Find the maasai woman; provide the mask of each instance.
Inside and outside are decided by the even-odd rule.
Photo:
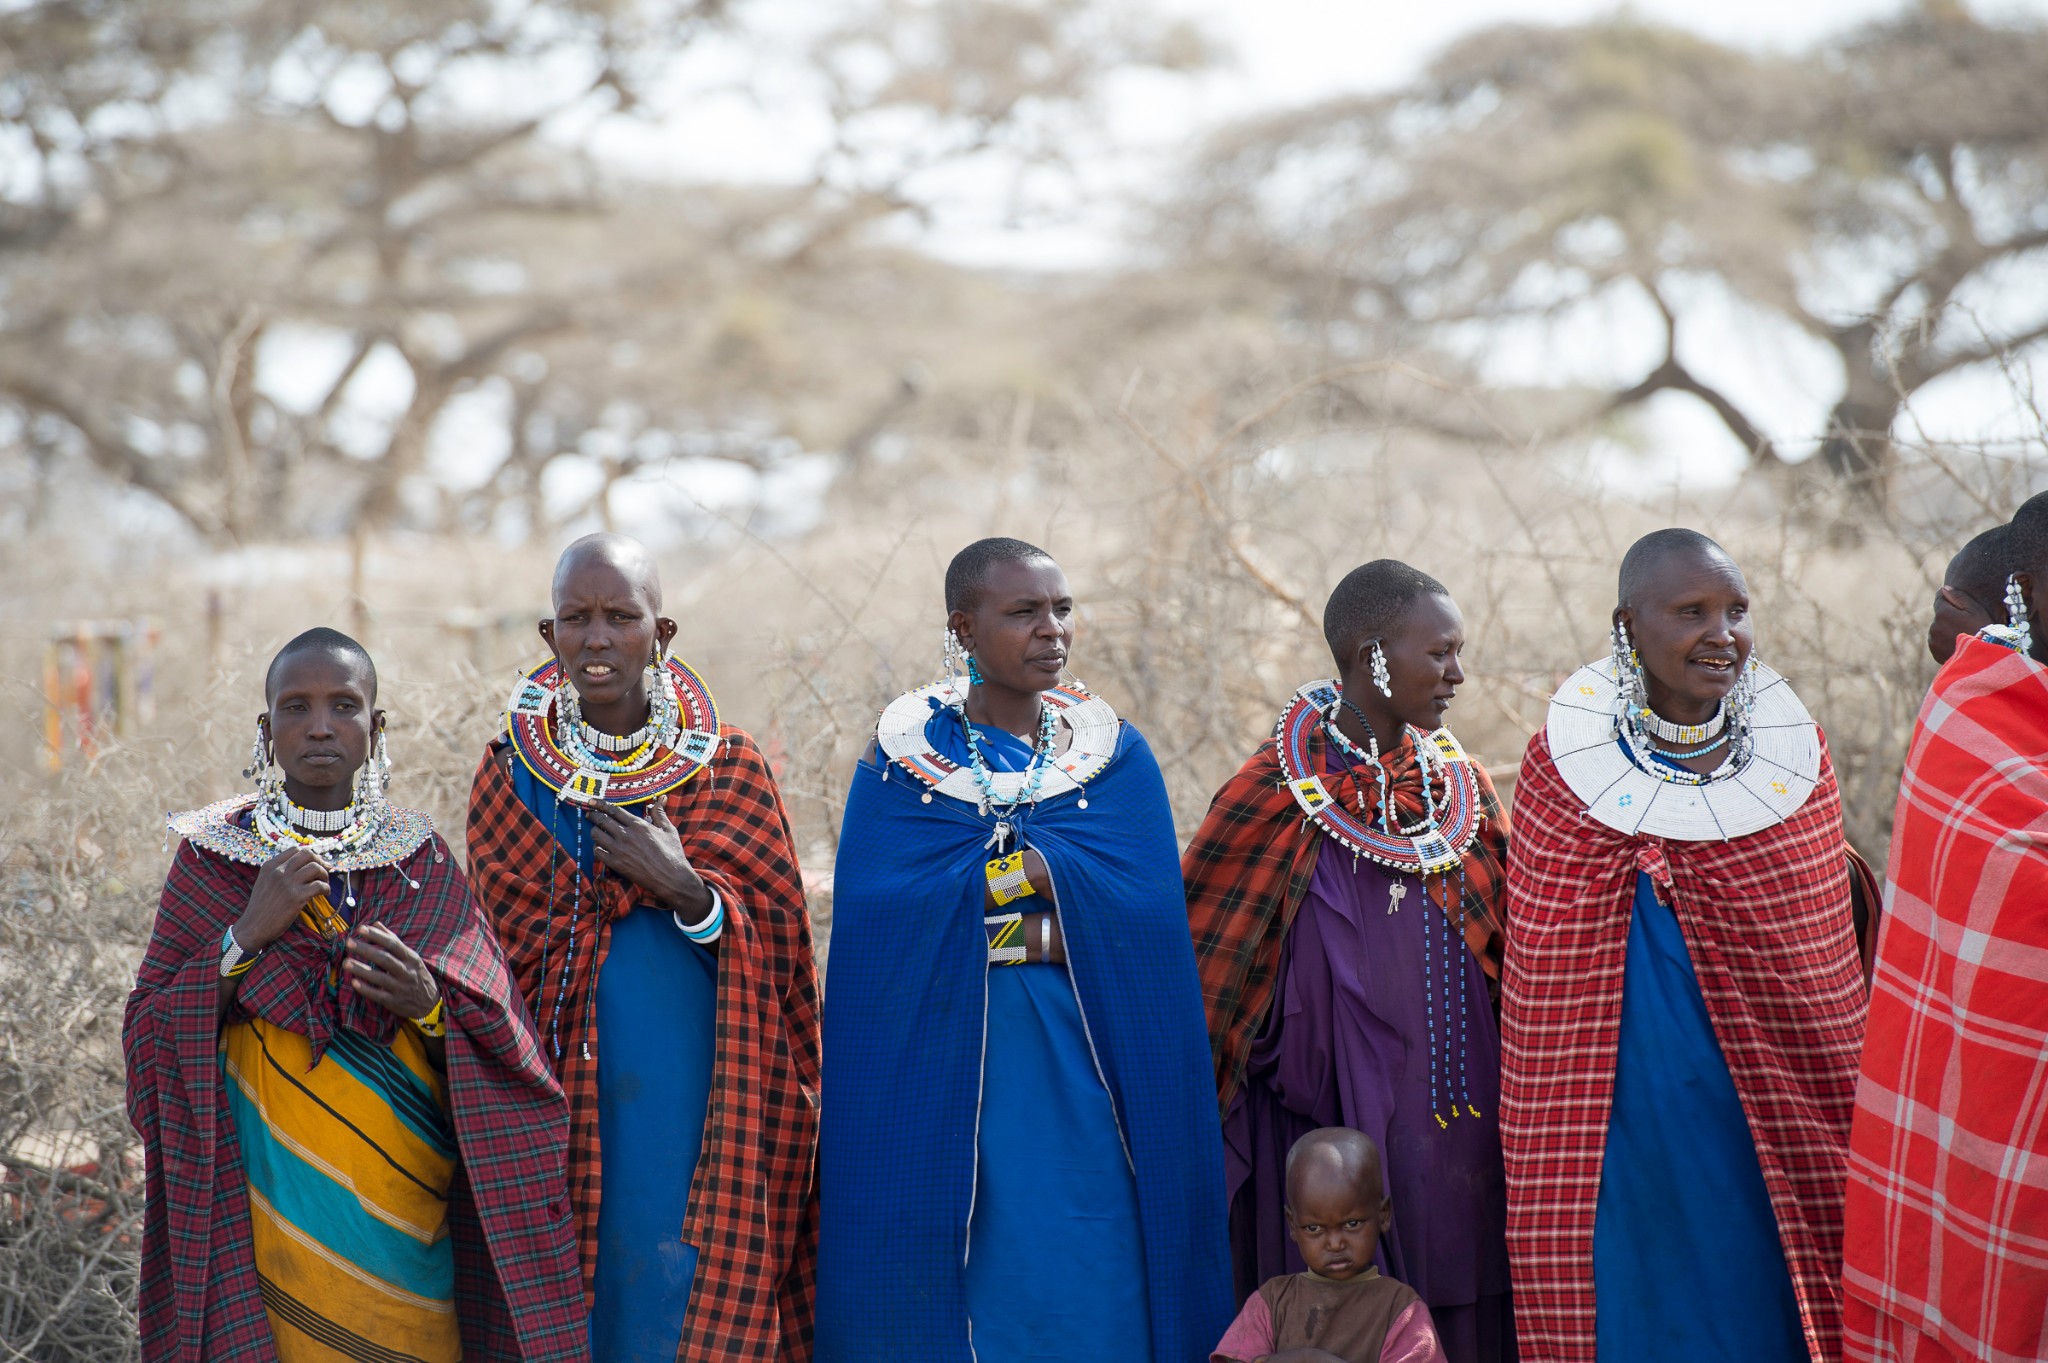
[[[1383,1150],[1386,1190],[1398,1212],[1379,1244],[1379,1266],[1428,1302],[1447,1358],[1458,1363],[1515,1358],[1505,1238],[1506,1198],[1497,1123],[1499,1046],[1491,995],[1499,969],[1507,823],[1485,769],[1467,758],[1442,722],[1462,674],[1463,618],[1441,583],[1399,561],[1379,560],[1351,571],[1328,599],[1323,626],[1341,676],[1303,686],[1281,715],[1276,732],[1219,792],[1183,863],[1223,1111],[1238,1297],[1271,1277],[1304,1269],[1284,1216],[1286,1156],[1296,1140],[1321,1126],[1361,1129]]]
[[[819,1280],[819,1355],[837,1363],[899,1358],[935,1363],[1115,1360],[1124,1363],[1200,1363],[1231,1319],[1219,1136],[1207,1080],[1200,1003],[1163,780],[1142,736],[1076,683],[1060,684],[1074,636],[1073,602],[1063,573],[1040,548],[994,538],[963,549],[946,572],[948,655],[965,652],[967,670],[891,703],[849,792],[836,871],[821,1176],[824,1192]]]
[[[147,1190],[138,1314],[144,1359],[215,1363],[231,1360],[572,1360],[587,1357],[573,1242],[564,1192],[567,1108],[512,990],[502,954],[426,815],[385,803],[389,769],[374,667],[358,643],[319,628],[289,642],[270,665],[252,765],[259,791],[169,819],[181,842],[124,1024],[129,1111],[147,1152]]]
[[[815,1224],[814,1174],[819,1073],[817,980],[798,865],[774,776],[749,735],[720,721],[710,693],[696,673],[669,654],[677,623],[661,614],[660,578],[644,545],[621,536],[594,535],[571,544],[555,570],[552,615],[537,627],[553,656],[521,679],[508,705],[506,733],[488,750],[474,778],[468,821],[470,870],[571,1102],[570,1189],[589,1293],[592,1352],[600,1363],[802,1360],[809,1356]]]
[[[1503,981],[1503,1117],[1518,1328],[1525,1355],[1563,1363],[1828,1362],[1840,1358],[1840,1235],[1847,1138],[1864,1007],[1838,793],[1821,734],[1784,679],[1752,658],[1748,591],[1738,567],[1710,539],[1689,530],[1662,530],[1639,541],[1622,561],[1611,657],[1579,669],[1557,692],[1521,768],[1509,865],[1509,930]]]
[[[1852,1134],[1845,1234],[1846,1354],[1859,1363],[1946,1363],[2040,1358],[2048,1353],[2048,947],[2048,495],[2023,506],[2004,543],[2002,622],[1960,640],[1923,705],[1908,753],[1894,820],[1884,918]]]

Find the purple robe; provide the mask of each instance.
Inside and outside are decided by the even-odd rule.
[[[1505,1182],[1498,1127],[1500,1041],[1482,967],[1419,884],[1326,840],[1282,951],[1272,1010],[1250,1052],[1245,1080],[1224,1124],[1236,1284],[1241,1299],[1267,1278],[1304,1269],[1283,1218],[1285,1158],[1295,1139],[1320,1126],[1348,1126],[1370,1135],[1381,1149],[1394,1224],[1378,1245],[1380,1270],[1413,1288],[1430,1307],[1449,1363],[1493,1363],[1516,1359],[1509,1292]],[[1396,912],[1388,912],[1396,882],[1407,885]]]

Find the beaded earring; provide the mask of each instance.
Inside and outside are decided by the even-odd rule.
[[[1381,643],[1376,639],[1371,646],[1371,667],[1374,684],[1384,697],[1392,699],[1389,669]]]
[[[2033,641],[2025,596],[2016,573],[2009,576],[2005,591],[2005,600],[2009,626],[2015,637],[2015,646],[2018,652],[2031,656],[2033,648]]]
[[[970,686],[982,684],[985,680],[973,655],[969,652],[965,657],[966,673],[968,682]]]
[[[1644,707],[1645,691],[1640,660],[1624,623],[1618,620],[1613,625],[1612,651],[1615,668],[1615,679],[1625,714],[1632,715]]]
[[[241,773],[246,778],[253,778],[259,799],[269,801],[282,798],[284,775],[281,768],[276,765],[270,744],[267,726],[263,718],[259,717],[252,746],[250,766]]]
[[[361,807],[383,803],[388,795],[391,765],[388,753],[388,740],[385,731],[380,728],[377,733],[371,757],[357,772],[353,782],[352,801]]]
[[[261,778],[268,766],[266,747],[266,727],[264,721],[260,718],[256,721],[250,762],[241,774],[245,779],[256,779],[261,785]]]
[[[961,660],[963,652],[957,636],[950,626],[942,627],[943,640],[940,680],[959,683],[961,676]]]

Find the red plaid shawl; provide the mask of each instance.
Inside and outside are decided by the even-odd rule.
[[[441,982],[447,1004],[447,1087],[460,1153],[450,1210],[456,1262],[456,1302],[465,1359],[475,1360],[586,1360],[587,1329],[563,1178],[569,1117],[566,1103],[513,996],[503,957],[445,846],[436,836],[400,865],[422,884],[415,892],[396,867],[357,872],[352,879],[363,913],[379,917],[423,957]],[[221,1079],[216,1001],[222,933],[245,909],[257,869],[183,843],[174,861],[123,1026],[129,1116],[144,1140],[148,1176],[138,1310],[143,1358],[198,1363],[265,1363],[276,1358],[253,1259],[245,1178]],[[310,1037],[318,1055],[334,1029],[345,1027],[387,1044],[398,1023],[343,982],[338,999],[323,987],[331,957],[311,929],[296,923],[252,967],[237,993],[237,1010]]]
[[[1897,803],[1878,962],[1852,1136],[1845,1261],[1851,1357],[1913,1358],[1922,1331],[1959,1358],[2014,1361],[2048,1356],[2048,667],[1990,643],[1967,639],[1937,678],[1920,714]]]
[[[1273,739],[1262,744],[1216,795],[1182,862],[1192,932],[1203,988],[1220,1104],[1226,1113],[1241,1081],[1251,1043],[1270,1009],[1283,940],[1312,875],[1317,851],[1327,835],[1304,815],[1286,785]],[[1474,761],[1483,815],[1479,835],[1465,854],[1464,924],[1467,943],[1492,977],[1498,974],[1501,944],[1499,904],[1503,890],[1508,824],[1489,777]],[[1387,758],[1397,812],[1410,820],[1422,812],[1421,776],[1411,740]],[[1325,778],[1333,796],[1356,808],[1361,777],[1352,772]],[[1430,896],[1443,908],[1453,881],[1431,877]],[[1322,768],[1326,739],[1318,732],[1308,739],[1311,759]],[[1377,802],[1377,783],[1368,783],[1367,799]]]
[[[1648,871],[1678,916],[1708,1012],[1753,1133],[1814,1360],[1835,1360],[1840,1354],[1839,1257],[1842,1191],[1857,1055],[1864,1023],[1864,989],[1852,923],[1838,790],[1823,738],[1819,782],[1801,809],[1773,828],[1722,843],[1625,836],[1592,818],[1558,773],[1541,732],[1530,743],[1516,790],[1515,836],[1509,855],[1508,937],[1503,985],[1502,1134],[1509,1189],[1509,1234],[1518,1333],[1525,1357],[1557,1363],[1595,1363],[1594,1223],[1619,1038],[1626,950],[1637,872]]]
[[[665,798],[691,864],[722,897],[727,917],[718,949],[715,1055],[706,1130],[681,1237],[700,1253],[678,1357],[690,1360],[807,1360],[811,1351],[816,1241],[815,1165],[820,1075],[819,993],[806,908],[791,834],[771,770],[753,739],[726,725],[713,765]],[[495,746],[476,770],[468,817],[469,864],[478,897],[495,920],[513,972],[542,1030],[551,1028],[578,871],[574,860],[519,800]],[[561,1075],[571,1105],[570,1188],[582,1247],[586,1291],[594,1275],[601,1167],[597,1097],[597,1038],[586,1003],[608,945],[611,921],[633,910],[635,891],[600,865],[598,882],[584,884],[566,995],[560,999]]]

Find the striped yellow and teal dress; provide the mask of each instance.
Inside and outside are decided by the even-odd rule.
[[[337,1029],[317,1066],[307,1038],[259,1019],[245,1019],[222,1028],[222,1054],[229,1103],[247,1175],[255,1265],[280,1362],[451,1363],[462,1355],[454,1302],[454,1265],[446,1213],[456,1154],[444,1079],[431,1066],[420,1034],[402,1025],[388,1048],[347,1029]]]

